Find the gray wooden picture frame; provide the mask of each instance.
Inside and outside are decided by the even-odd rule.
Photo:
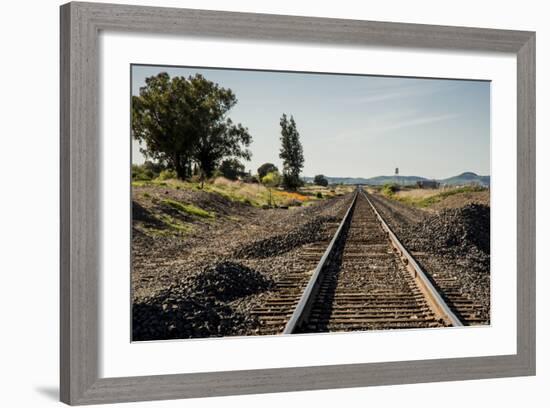
[[[61,265],[60,384],[62,401],[69,404],[87,404],[307,390],[534,375],[535,371],[535,32],[393,23],[257,14],[88,3],[69,3],[61,7],[60,169]],[[517,58],[517,351],[514,355],[306,367],[118,378],[100,378],[98,346],[100,239],[98,200],[100,196],[99,173],[100,154],[98,128],[99,58],[98,35],[101,30],[274,41],[280,41],[355,46],[371,45],[514,53]]]

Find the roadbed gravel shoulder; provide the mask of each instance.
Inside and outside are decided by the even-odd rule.
[[[369,197],[395,233],[427,273],[435,285],[439,288],[448,304],[467,325],[490,324],[490,206],[473,202],[457,208],[446,208],[435,211],[423,211],[389,199],[379,194],[371,194]]]

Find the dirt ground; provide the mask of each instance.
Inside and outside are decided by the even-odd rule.
[[[474,192],[469,192],[458,194],[444,198],[441,202],[435,204],[430,207],[430,210],[434,211],[438,211],[444,209],[456,208],[460,208],[465,206],[469,204],[479,204],[487,206],[490,206],[490,190]]]
[[[301,246],[318,239],[325,239],[324,225],[340,218],[349,205],[350,195],[317,201],[307,206],[284,209],[263,209],[233,201],[212,192],[179,190],[161,186],[146,186],[133,189],[132,287],[133,311],[133,340],[241,335],[250,332],[255,323],[247,313],[269,293],[269,289],[298,261],[296,252]],[[169,200],[192,205],[208,214],[183,213],[165,204]],[[263,258],[248,256],[259,249],[271,256]],[[235,280],[224,279],[229,269]]]

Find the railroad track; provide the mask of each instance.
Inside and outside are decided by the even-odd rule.
[[[260,323],[259,334],[283,334],[364,330],[458,326],[463,324],[448,306],[417,263],[401,244],[377,211],[365,192],[358,189],[354,194],[350,204],[340,223],[331,227],[335,232],[330,242],[317,242],[304,249],[301,262],[277,287],[273,296],[253,312],[258,318]]]
[[[252,310],[252,314],[257,316],[261,324],[258,330],[257,334],[268,335],[273,335],[282,333],[290,318],[298,305],[302,295],[324,256],[328,256],[327,248],[331,245],[331,238],[306,245],[300,250],[299,260],[293,264],[292,269],[286,273],[285,278],[277,282],[273,295],[264,304]],[[337,221],[326,223],[324,226],[328,237],[334,237],[337,233],[342,223]],[[339,216],[341,218],[346,216],[349,211],[350,205],[353,202],[353,198]]]
[[[466,291],[458,278],[456,269],[451,267],[446,268],[430,266],[430,263],[433,259],[434,255],[423,252],[410,252],[417,262],[428,272],[432,283],[446,303],[465,326],[489,324],[488,308]],[[379,198],[374,197],[371,201],[376,208],[384,209],[384,202]]]

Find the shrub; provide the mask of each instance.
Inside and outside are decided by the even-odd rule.
[[[150,161],[145,161],[142,166],[146,171],[151,173],[152,177],[152,178],[157,177],[160,173],[161,171],[166,169],[166,166],[162,163],[157,163]]]
[[[327,187],[329,183],[327,179],[324,175],[320,174],[315,176],[313,182],[317,185]]]
[[[316,196],[318,199],[322,199],[323,197],[322,193],[321,192],[317,192],[316,195]]]
[[[263,163],[257,170],[258,175],[260,180],[264,178],[268,173],[274,172],[278,172],[278,169],[274,164],[270,163]]]
[[[163,163],[156,163],[149,161],[145,161],[142,165],[134,164],[132,166],[132,180],[139,181],[148,181],[157,178],[162,171],[166,168]]]
[[[386,183],[382,188],[382,194],[383,194],[389,197],[393,196],[399,189],[399,186],[395,184],[391,183]]]
[[[269,173],[262,178],[262,184],[263,184],[268,187],[275,187],[279,186],[281,182],[281,178],[280,174],[276,171],[274,171]]]
[[[232,159],[227,159],[223,160],[219,168],[219,172],[225,177],[231,180],[236,180],[241,177],[245,174],[245,166],[238,160],[234,158],[230,158]]]
[[[175,171],[165,169],[167,170],[162,170],[158,176],[157,179],[162,181],[170,179],[174,179],[177,178],[177,175]]]
[[[152,174],[146,171],[142,166],[134,164],[132,164],[131,173],[132,180],[137,181],[148,181],[152,179]]]

